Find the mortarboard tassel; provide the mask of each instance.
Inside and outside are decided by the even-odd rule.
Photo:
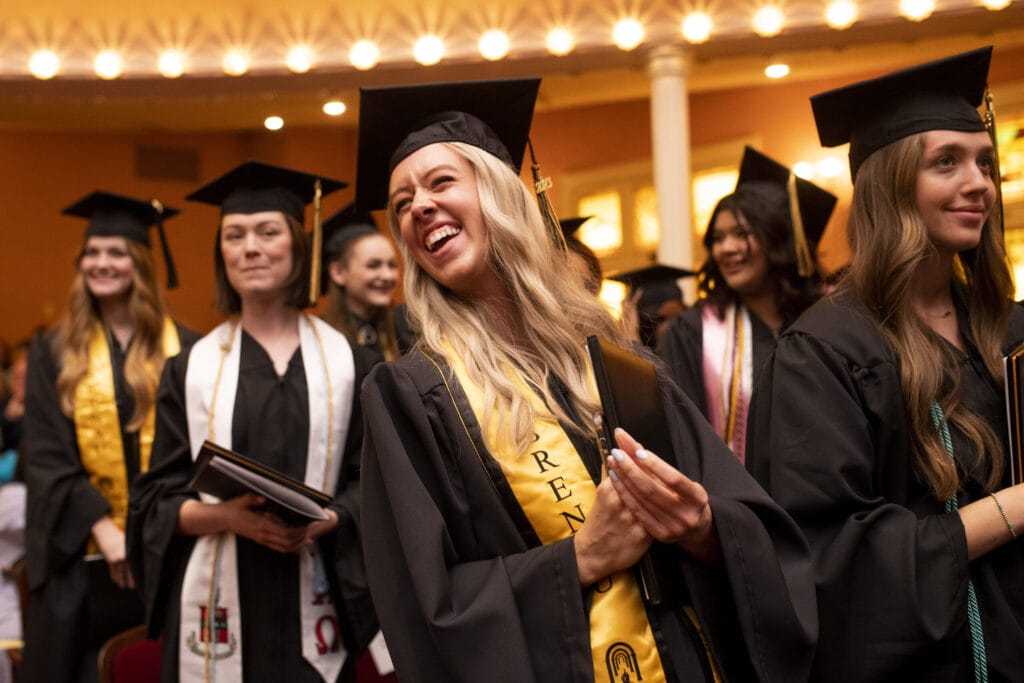
[[[321,267],[321,258],[323,235],[321,220],[321,209],[322,193],[321,180],[317,178],[314,185],[312,242],[310,259],[310,276],[309,305],[316,305],[320,289]]]
[[[996,194],[996,204],[999,208],[999,223],[998,228],[1001,235],[1003,231],[1003,204],[1001,182],[1002,184],[995,116],[991,91],[986,87],[984,96],[985,110],[983,120],[985,126],[990,136],[993,147],[993,166],[992,171]]]
[[[815,270],[813,258],[806,237],[800,207],[795,173],[790,172],[787,182],[787,193],[789,198],[791,218],[793,228],[794,242],[798,273],[802,277],[806,278],[811,276]]]
[[[531,140],[527,139],[531,160],[531,166],[534,182],[534,187],[538,202],[539,208],[550,235],[556,247],[564,251],[568,249],[563,232],[553,208],[546,194],[553,184],[550,177],[541,177],[540,168],[535,156]]]
[[[162,250],[165,262],[167,278],[167,289],[176,289],[179,283],[174,261],[169,246],[163,224],[164,208],[161,202],[157,199],[153,198],[150,203],[155,213],[155,221],[159,236]]]

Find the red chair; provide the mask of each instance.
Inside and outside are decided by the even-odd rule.
[[[99,679],[101,683],[160,683],[161,640],[146,639],[146,626],[140,625],[122,632],[110,638],[101,648],[98,657]]]

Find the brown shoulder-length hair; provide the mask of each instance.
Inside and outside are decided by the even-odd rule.
[[[287,282],[288,294],[286,298],[287,304],[301,310],[309,306],[310,254],[310,239],[299,220],[282,212],[292,238],[291,250],[292,260],[292,269]],[[221,248],[221,239],[222,227],[219,226],[216,235],[214,250],[216,292],[215,303],[217,310],[224,315],[231,315],[241,312],[241,299],[236,290],[232,287],[228,278]]]
[[[775,302],[785,329],[821,296],[821,282],[817,272],[806,278],[799,275],[792,234],[789,199],[784,189],[762,183],[743,184],[733,193],[722,198],[713,210],[703,242],[708,256],[698,273],[698,288],[707,303],[716,307],[720,316],[724,314],[725,306],[739,299],[737,293],[728,286],[711,254],[714,237],[714,223],[719,213],[730,212],[735,216],[744,218],[752,234],[765,251],[768,268],[767,278],[775,290]]]
[[[956,493],[961,475],[942,443],[930,413],[931,403],[938,402],[948,423],[962,432],[979,452],[980,465],[988,470],[987,483],[991,489],[999,484],[1005,463],[1000,439],[988,423],[962,405],[958,358],[946,343],[917,317],[911,303],[912,281],[918,267],[935,252],[917,206],[916,189],[926,132],[894,142],[869,156],[857,172],[848,226],[852,258],[846,284],[868,309],[899,362],[902,392],[911,434],[912,457],[918,475],[940,500]],[[998,218],[999,206],[994,207],[983,229],[978,247],[960,253],[954,265],[955,275],[969,308],[970,328],[990,376],[996,384],[1002,386],[1002,346],[1012,302],[1012,281]]]
[[[132,342],[126,357],[124,373],[127,389],[133,400],[134,409],[126,427],[129,432],[140,428],[148,412],[154,408],[156,390],[165,357],[162,343],[166,309],[161,291],[156,282],[153,258],[147,246],[126,239],[128,252],[134,265],[132,286],[129,294],[128,305],[134,325]],[[69,417],[73,417],[76,388],[88,371],[88,348],[97,322],[101,322],[98,303],[88,290],[84,277],[79,270],[72,285],[68,310],[58,326],[55,338],[54,352],[61,369],[57,379],[57,391],[62,412]]]
[[[337,285],[327,272],[327,290],[328,302],[323,317],[326,322],[344,334],[353,343],[358,344],[358,330],[360,323],[351,311],[348,302],[347,288]],[[375,307],[368,323],[372,324],[378,335],[385,359],[392,360],[400,356],[394,324],[394,304],[382,307]],[[327,270],[333,262],[339,262],[347,268],[357,244],[369,237],[378,236],[386,240],[386,236],[379,232],[367,232],[341,242],[337,247],[335,257],[325,260],[323,267]],[[397,248],[394,255],[398,257]]]

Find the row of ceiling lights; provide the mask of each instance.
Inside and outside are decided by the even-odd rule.
[[[347,106],[341,99],[330,99],[322,105],[323,114],[334,117],[344,114],[347,110]],[[783,78],[790,74],[790,67],[784,63],[774,63],[767,66],[763,71],[768,78],[777,79]],[[274,131],[281,130],[284,126],[284,119],[276,114],[264,118],[264,127],[268,130]],[[809,165],[796,173],[802,177],[809,178],[814,177],[814,172]]]
[[[645,41],[645,27],[639,19],[626,16],[612,26],[612,42],[621,50],[633,50]],[[763,37],[777,36],[786,26],[786,15],[779,6],[767,5],[757,10],[752,17],[751,25],[754,32]],[[695,11],[686,15],[681,22],[680,31],[684,39],[693,44],[706,43],[714,30],[713,18],[707,12]],[[859,9],[855,0],[832,0],[825,8],[825,21],[829,27],[840,31],[851,26],[859,19]],[[505,58],[511,49],[511,39],[505,31],[495,29],[485,32],[479,40],[478,49],[484,59],[495,61]],[[417,63],[427,66],[439,63],[445,56],[445,43],[439,35],[423,35],[413,45],[413,57]],[[38,79],[50,79],[61,73],[61,58],[53,49],[41,49],[31,55],[28,66],[29,72]],[[118,50],[106,49],[97,53],[93,61],[93,72],[102,79],[115,79],[123,75],[125,69],[124,58]],[[352,45],[348,55],[350,65],[359,70],[370,70],[378,64],[381,54],[379,46],[371,40],[360,40]],[[165,78],[178,78],[187,72],[188,56],[184,49],[167,49],[158,55],[157,70]],[[575,35],[569,27],[555,27],[548,31],[545,40],[547,51],[556,56],[565,56],[575,49]],[[291,72],[304,73],[315,67],[317,54],[310,45],[298,44],[288,52],[284,63]],[[224,73],[231,76],[240,76],[249,72],[251,61],[245,48],[235,47],[225,52],[221,64]],[[935,10],[937,0],[900,0],[900,14],[910,21],[922,21],[928,18]],[[1010,5],[1013,0],[980,0],[981,4],[992,10],[1000,10]]]

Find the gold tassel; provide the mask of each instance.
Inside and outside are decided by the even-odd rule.
[[[999,223],[996,227],[999,229],[1000,234],[1003,234],[1003,203],[1001,187],[1001,173],[999,161],[999,154],[993,98],[990,90],[986,86],[984,98],[985,105],[984,124],[990,136],[993,147],[993,162],[992,175],[996,193],[996,202],[998,207]]]
[[[543,218],[555,246],[563,251],[568,250],[559,222],[549,199],[545,193],[554,185],[550,177],[541,177],[539,164],[537,162],[532,145],[532,141],[527,140],[531,158],[535,192],[538,200],[538,205]]]
[[[797,186],[796,173],[790,172],[787,184],[787,191],[789,199],[792,224],[793,228],[794,242],[798,273],[802,277],[806,278],[811,276],[815,270],[814,261],[807,241],[801,214]]]
[[[321,181],[318,177],[315,181],[313,203],[313,218],[310,275],[309,305],[313,307],[317,302],[320,290],[321,264],[321,256],[323,236],[321,222],[321,206],[322,194]]]

